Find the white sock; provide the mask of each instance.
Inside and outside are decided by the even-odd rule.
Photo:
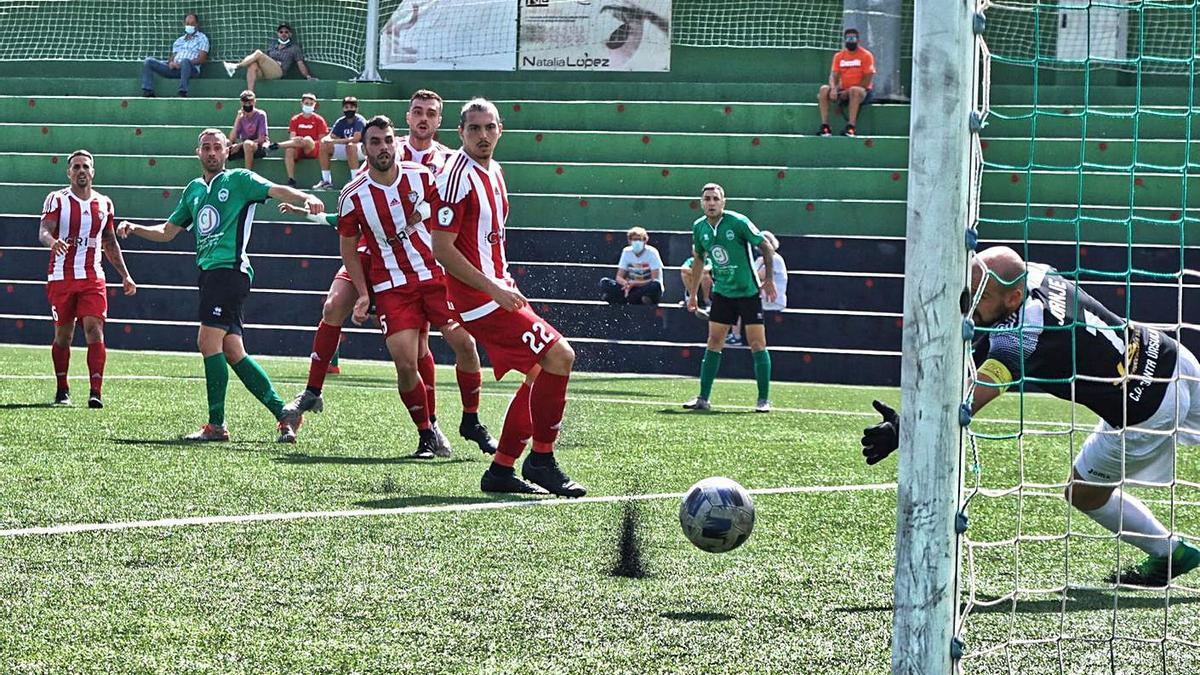
[[[1178,542],[1177,538],[1169,537],[1169,532],[1140,499],[1119,490],[1114,490],[1107,502],[1101,508],[1083,513],[1113,533],[1118,533],[1119,527],[1122,539],[1135,546],[1151,556],[1164,557],[1171,555]]]
[[[332,182],[331,177],[331,170],[321,170],[321,175],[323,180],[327,182]]]

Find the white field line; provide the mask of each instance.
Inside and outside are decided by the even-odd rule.
[[[194,517],[106,523],[87,523],[0,530],[0,537],[67,534],[108,531],[281,521],[370,517],[508,509],[539,506],[552,506],[674,499],[681,499],[685,493],[655,493],[651,494],[598,496],[575,499],[561,499],[555,498],[425,506],[327,511],[311,511]],[[749,490],[752,495],[797,494],[879,491],[895,490],[896,483],[877,484],[779,487]]]
[[[567,400],[622,405],[639,405],[659,407],[674,407],[677,402],[671,401],[598,397],[570,394]],[[873,411],[840,410],[773,406],[772,410],[776,412],[870,418],[878,418],[879,414]],[[106,375],[104,380],[138,380],[147,381],[162,380],[195,381],[202,380],[204,376],[130,375]],[[352,389],[394,391],[395,387],[389,386],[332,382],[327,381],[324,388],[342,387]],[[1068,422],[1032,420],[1024,420],[1024,425],[1034,427],[1045,427],[1068,430],[1072,425]],[[54,375],[20,375],[0,374],[0,380],[38,380],[47,381],[56,379]],[[990,418],[974,418],[974,422],[1016,425],[1021,424],[1021,420]],[[753,411],[753,406],[721,405],[718,410]],[[487,391],[480,391],[481,396],[510,398],[512,393]],[[1075,430],[1090,431],[1095,421],[1076,424]],[[275,381],[280,383],[297,384],[300,380],[280,379]],[[69,376],[71,380],[85,381],[89,378],[83,375]],[[688,379],[676,376],[663,376],[668,378]],[[646,379],[632,375],[629,379]]]

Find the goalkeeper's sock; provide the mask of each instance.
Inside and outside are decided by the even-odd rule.
[[[1107,502],[1098,509],[1082,512],[1114,534],[1120,532],[1122,539],[1135,546],[1151,556],[1164,557],[1170,556],[1178,542],[1168,531],[1141,500],[1134,496],[1119,490],[1114,490]]]
[[[306,388],[316,394],[320,395],[329,366],[336,357],[342,329],[341,326],[335,326],[321,321],[318,325],[316,334],[313,341],[309,373]]]
[[[326,182],[331,183],[332,181],[331,170],[321,170],[322,180]]]
[[[720,367],[722,357],[722,353],[706,349],[701,363],[700,384],[700,398],[707,400],[710,399],[712,387]]]
[[[225,397],[229,379],[227,359],[222,351],[204,358],[204,365],[209,417],[208,422],[212,425],[223,426],[225,421]]]
[[[426,388],[419,377],[415,386],[408,391],[399,391],[401,399],[414,423],[419,431],[430,429],[431,425],[428,407]]]
[[[770,353],[765,349],[758,352],[753,352],[752,356],[755,378],[757,383],[758,395],[758,400],[768,400],[770,387],[771,373],[771,360]]]
[[[58,391],[65,391],[69,389],[68,377],[70,356],[70,346],[62,347],[52,343],[51,350]]]
[[[517,459],[524,451],[526,443],[533,435],[533,424],[530,403],[531,387],[530,383],[522,382],[511,400],[505,415],[503,426],[494,462],[502,466],[512,467]]]
[[[89,372],[90,390],[98,394],[102,391],[104,369],[106,360],[106,347],[104,341],[101,341],[87,344],[87,363]]]
[[[417,362],[418,373],[425,387],[426,393],[427,404],[431,420],[436,418],[436,402],[435,398],[436,390],[436,363],[431,352],[427,352],[424,357],[419,358]]]
[[[464,415],[471,413],[477,413],[479,406],[482,382],[482,374],[480,370],[473,373],[456,368],[456,378],[460,393]]]
[[[245,386],[258,400],[264,404],[277,419],[281,418],[284,402],[273,387],[268,375],[254,359],[248,355],[232,366],[233,370]]]

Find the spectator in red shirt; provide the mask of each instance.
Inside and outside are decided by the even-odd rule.
[[[822,124],[819,133],[820,137],[833,135],[828,122],[830,104],[836,103],[839,107],[844,106],[848,107],[848,123],[841,133],[845,136],[854,136],[859,109],[872,101],[872,80],[876,71],[873,54],[865,48],[859,45],[859,32],[853,28],[847,28],[844,33],[844,48],[834,55],[828,84],[824,85],[820,88],[818,98]]]
[[[301,98],[301,112],[292,117],[289,124],[290,139],[281,143],[271,145],[270,149],[281,148],[286,149],[285,166],[288,177],[287,185],[296,187],[295,174],[295,164],[298,159],[316,159],[319,155],[320,140],[329,133],[329,128],[325,120],[315,112],[317,108],[316,94],[304,93]]]

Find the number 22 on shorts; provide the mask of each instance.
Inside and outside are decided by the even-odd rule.
[[[546,347],[553,338],[549,333],[545,324],[536,321],[532,326],[530,331],[527,331],[522,334],[522,342],[528,345],[531,350],[534,354],[540,354]]]

